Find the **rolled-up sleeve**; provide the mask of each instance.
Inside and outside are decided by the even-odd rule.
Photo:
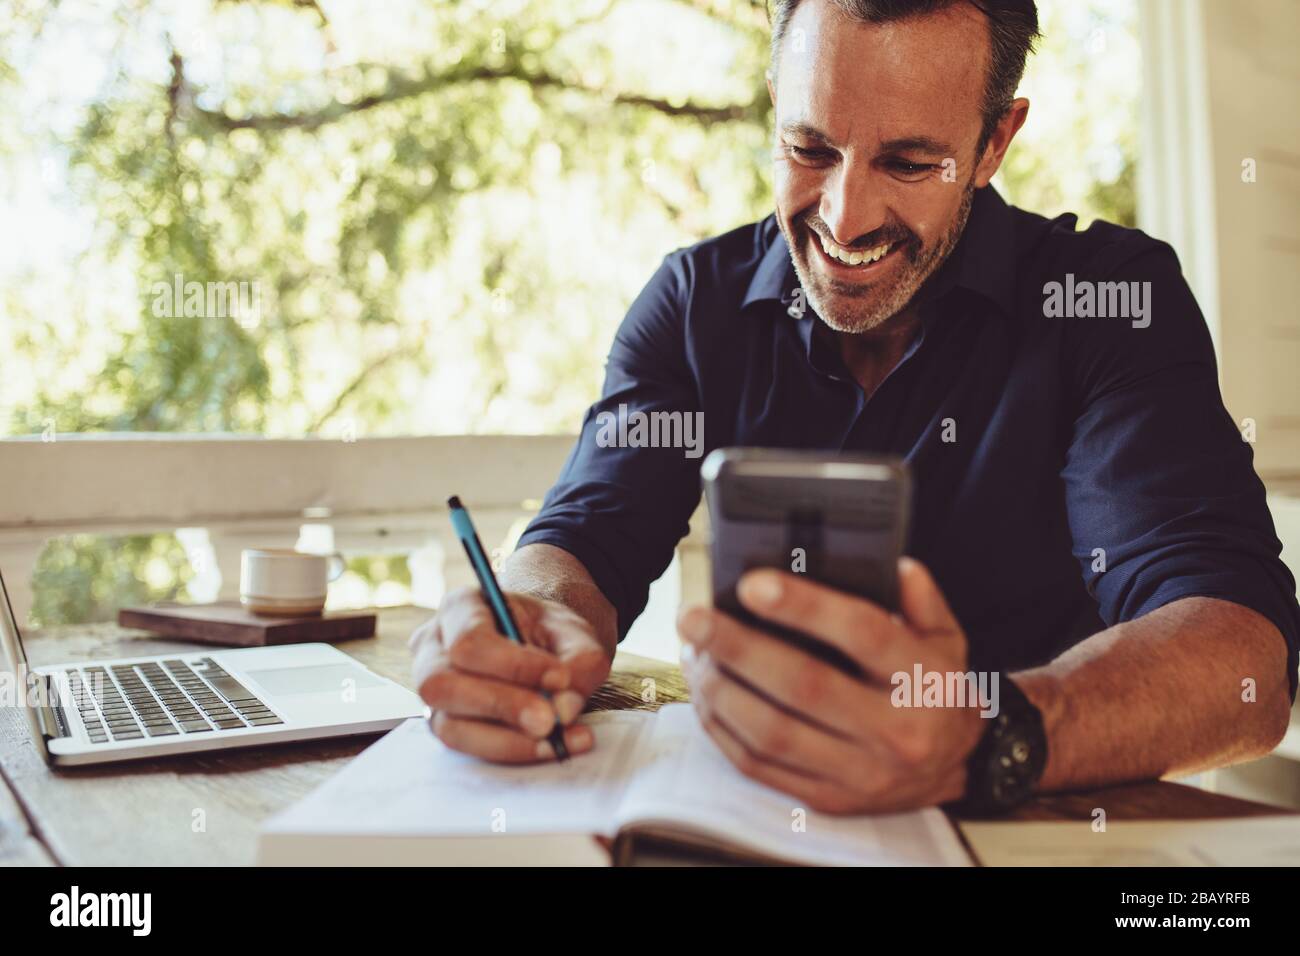
[[[650,584],[664,572],[700,498],[699,471],[703,437],[699,392],[688,363],[684,332],[689,290],[688,266],[679,253],[668,256],[630,308],[609,351],[601,397],[585,413],[581,433],[543,507],[521,537],[518,545],[544,543],[559,547],[579,560],[617,611],[620,641],[645,606]],[[641,444],[652,434],[671,434],[700,444],[692,447]],[[636,437],[637,420],[663,423],[663,432],[654,424]]]
[[[1062,471],[1074,550],[1106,625],[1134,619],[1182,597],[1204,596],[1222,599],[1253,609],[1275,624],[1286,642],[1291,695],[1295,696],[1300,611],[1297,607],[1294,578],[1279,557],[1281,548],[1266,502],[1265,490],[1254,470],[1252,448],[1225,409],[1219,389],[1214,352],[1206,324],[1170,250],[1164,244],[1088,279],[1145,283],[1150,324],[1139,328],[1126,318],[1070,318],[1064,336],[1063,374],[1071,376],[1073,428]]]

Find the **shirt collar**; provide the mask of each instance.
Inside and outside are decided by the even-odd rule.
[[[922,304],[936,302],[959,290],[975,294],[994,304],[1006,315],[1014,311],[1015,255],[1016,257],[1013,211],[991,185],[975,191],[969,217],[961,238],[949,257],[921,291],[919,300]]]
[[[919,301],[924,304],[938,301],[959,288],[986,298],[1009,315],[1013,311],[1015,274],[1013,217],[1011,209],[991,185],[976,191],[963,235],[949,257],[921,291]],[[802,305],[803,318],[812,316],[808,306],[799,296],[799,283],[784,236],[771,216],[765,225],[774,237],[755,270],[741,304],[742,309],[757,301],[778,301],[788,309]]]
[[[764,224],[765,231],[770,231],[772,239],[766,251],[759,261],[741,303],[742,310],[757,301],[773,300],[782,302],[788,306],[794,303],[799,289],[799,283],[785,238],[772,214]]]

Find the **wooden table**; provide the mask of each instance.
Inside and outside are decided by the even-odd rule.
[[[305,795],[376,739],[373,735],[328,741],[285,744],[95,767],[50,770],[39,758],[19,708],[0,709],[0,865],[244,865],[254,862],[257,830],[263,820]],[[1017,812],[1013,820],[1090,820],[1093,807],[1106,805],[1109,820],[1229,817],[1287,812],[1171,782],[1153,782],[1039,798]],[[177,653],[196,647],[108,624],[51,629],[27,634],[27,652],[32,665],[98,658]],[[657,709],[661,704],[688,698],[684,683],[676,666],[620,652],[609,683],[594,696],[593,707]],[[377,672],[411,686],[406,638],[431,613],[425,609],[407,607],[380,610],[377,637],[340,643],[339,647]]]

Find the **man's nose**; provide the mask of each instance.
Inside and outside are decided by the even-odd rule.
[[[846,245],[882,226],[887,218],[886,205],[883,194],[874,188],[869,170],[860,165],[842,164],[826,184],[818,213],[829,228],[836,243]]]

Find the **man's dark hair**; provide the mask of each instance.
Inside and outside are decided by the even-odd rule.
[[[982,110],[983,123],[978,151],[982,151],[998,122],[1009,108],[1024,71],[1027,57],[1040,34],[1035,0],[830,0],[846,17],[868,23],[878,24],[928,15],[958,3],[969,3],[984,14],[988,22],[991,47],[991,60]],[[775,75],[781,44],[792,15],[802,0],[770,0],[769,9],[772,31],[771,61]]]

